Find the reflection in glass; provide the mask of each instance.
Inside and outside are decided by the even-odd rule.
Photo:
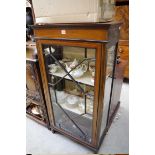
[[[111,89],[112,79],[113,70],[115,55],[115,46],[110,46],[108,47],[107,45],[107,51],[106,55],[107,54],[106,58],[107,62],[105,63],[107,63],[106,68],[106,78],[104,91],[105,93],[104,92],[103,106],[104,104],[103,109],[102,120],[101,124],[100,137],[100,139],[102,135],[104,131],[104,130],[106,127],[108,113],[109,103]]]

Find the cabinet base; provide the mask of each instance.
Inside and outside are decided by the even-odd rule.
[[[91,149],[94,153],[97,153],[98,149],[95,148],[79,140],[72,136],[67,133],[66,132],[54,127],[54,129],[52,126],[51,130],[54,135],[56,133],[64,135],[66,137],[67,137],[75,142],[87,147],[87,148]]]
[[[66,133],[66,132],[54,127],[54,129],[52,126],[51,130],[54,135],[56,132],[57,132],[63,135],[64,135],[69,138],[75,141],[76,142],[81,144],[92,150],[94,154],[97,154],[101,145],[103,141],[105,136],[106,136],[106,134],[108,131],[115,117],[120,105],[120,103],[119,101],[110,119],[109,123],[104,131],[100,141],[99,146],[98,148],[95,148],[89,145],[87,145],[87,144],[80,141],[74,137],[71,136]]]
[[[53,129],[51,129],[52,133],[55,134],[57,132]]]

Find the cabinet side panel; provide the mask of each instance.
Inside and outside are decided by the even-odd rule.
[[[105,84],[101,87],[101,92],[103,92],[103,96],[101,100],[102,104],[103,104],[102,111],[100,133],[100,140],[102,136],[104,132],[104,131],[106,128],[108,116],[108,111],[110,102],[112,82],[112,78],[114,67],[115,53],[117,46],[116,48],[116,44],[107,44],[105,48],[105,53],[106,57],[105,62],[102,63],[106,65],[105,73],[105,77],[101,77],[106,79],[103,80],[105,80]]]
[[[112,93],[111,102],[109,116],[109,120],[107,121],[109,121],[114,112],[117,105],[120,99],[122,85],[123,83],[123,75],[125,67],[127,63],[127,61],[123,61],[123,60],[118,64],[116,64],[115,69],[114,79]]]

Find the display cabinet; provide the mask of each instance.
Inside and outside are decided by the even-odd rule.
[[[117,51],[119,36],[119,30],[121,23],[117,22],[110,22],[108,23],[90,23],[68,24],[53,24],[35,25],[34,28],[35,37],[37,45],[39,62],[48,112],[51,128],[53,132],[57,131],[82,144],[90,148],[95,151],[97,151],[107,131],[118,108],[123,76],[124,64],[117,59]]]
[[[36,45],[31,43],[27,43],[26,50],[26,112],[28,117],[49,128],[49,123],[47,111],[44,97],[42,85],[40,74],[39,66],[37,56],[36,49]]]

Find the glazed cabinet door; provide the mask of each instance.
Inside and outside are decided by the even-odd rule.
[[[101,44],[97,43],[79,42],[72,41],[38,40],[37,43],[39,51],[38,53],[41,70],[46,101],[47,103],[49,115],[51,122],[53,128],[81,142],[86,143],[89,145],[96,145],[95,139],[96,135],[97,128],[96,124],[97,118],[97,114],[99,90],[100,67],[101,49]]]

